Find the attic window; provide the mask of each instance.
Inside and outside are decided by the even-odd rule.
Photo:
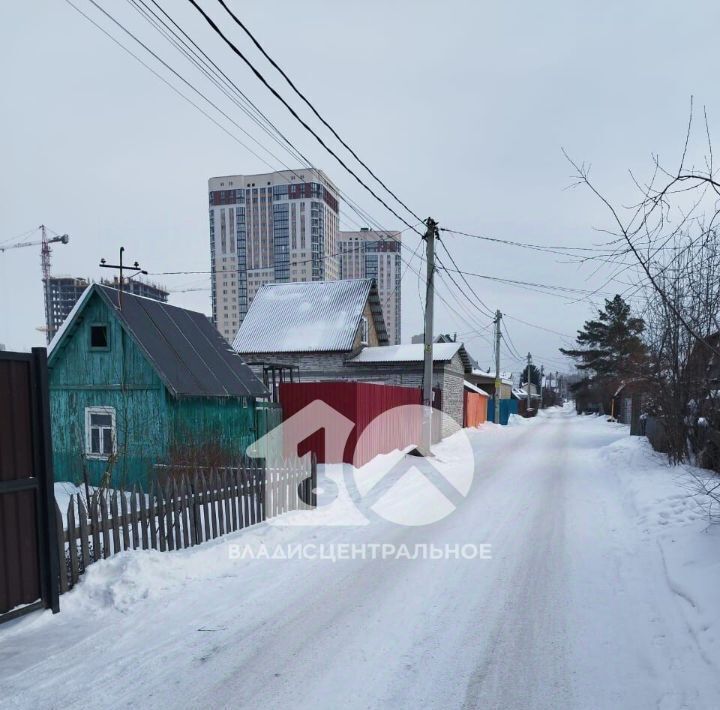
[[[368,345],[369,339],[369,327],[368,320],[364,315],[361,318],[360,330],[361,336],[361,344]]]
[[[90,327],[90,345],[91,349],[108,349],[108,327],[104,324],[92,324]]]

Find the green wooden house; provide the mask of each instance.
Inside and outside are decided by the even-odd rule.
[[[79,483],[85,479],[93,485],[146,484],[168,465],[221,465],[240,458],[249,444],[266,432],[268,416],[267,390],[203,314],[95,284],[86,290],[49,346],[50,394],[55,480]]]

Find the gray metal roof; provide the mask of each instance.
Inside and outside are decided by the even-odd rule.
[[[119,307],[119,290],[94,284],[83,295],[74,314],[69,317],[74,319],[90,296],[96,292],[113,311],[134,339],[165,384],[174,396],[196,396],[219,397],[268,396],[266,388],[239,356],[235,353],[204,314],[184,309],[151,299],[123,292],[121,311]],[[60,343],[57,337],[51,345],[53,354]],[[63,333],[74,326],[69,322]]]
[[[422,363],[424,358],[424,344],[402,344],[393,346],[381,347],[367,347],[362,350],[354,357],[347,361],[350,364],[371,364],[376,365],[406,363]],[[459,354],[465,372],[469,374],[472,370],[472,364],[463,343],[455,342],[447,343],[433,343],[433,362],[446,362],[451,361],[455,354]]]
[[[266,284],[259,289],[239,329],[233,344],[236,351],[243,354],[330,351],[351,351],[365,306],[369,302],[380,343],[386,345],[388,341],[380,304],[373,279],[364,279]]]

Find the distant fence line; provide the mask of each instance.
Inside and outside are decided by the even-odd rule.
[[[267,467],[248,465],[239,467],[183,472],[173,468],[164,484],[153,484],[147,494],[135,485],[131,489],[101,490],[94,492],[88,503],[80,493],[71,495],[64,525],[61,512],[56,502],[60,592],[64,593],[74,586],[90,564],[122,551],[137,549],[178,550],[198,545],[228,533],[248,527],[290,511],[316,508],[317,466],[314,455],[305,459],[287,459]]]

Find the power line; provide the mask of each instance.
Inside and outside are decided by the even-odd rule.
[[[267,119],[264,115],[237,86],[218,66],[163,9],[155,0],[151,0],[193,46],[192,47],[150,7],[142,0],[128,0],[129,4],[155,29],[173,46],[182,54],[232,102],[239,108],[253,121],[272,139],[282,146],[279,140],[257,116]],[[278,157],[253,136],[246,132],[248,136],[260,147],[281,163]],[[258,115],[253,114],[249,107],[253,108]],[[233,91],[241,100],[232,95]],[[226,80],[221,82],[220,77]]]
[[[222,31],[212,19],[198,4],[195,0],[188,0],[203,17],[209,25],[228,46],[246,65],[261,82],[287,109],[291,114],[295,118],[346,171],[353,176],[358,183],[389,211],[409,228],[417,232],[412,225],[400,215],[353,171],[345,162],[299,115],[295,110],[263,76],[232,41],[228,39]]]
[[[416,219],[422,222],[423,220],[394,193],[370,168],[344,140],[340,136],[336,131],[323,117],[314,106],[296,86],[293,82],[283,70],[266,51],[260,43],[241,20],[233,13],[223,0],[218,0],[218,2],[247,35],[262,54],[281,75],[297,95],[311,110],[314,114],[331,132],[335,137],[367,171],[386,191]]]
[[[453,265],[472,294],[476,298],[478,302],[486,311],[485,315],[494,316],[492,311],[483,301],[467,280],[464,275],[460,270],[455,260],[450,252],[441,240],[438,240],[441,245],[450,259]],[[437,260],[441,267],[448,271],[438,255]],[[452,276],[449,277],[455,282]],[[473,304],[477,308],[477,304]]]
[[[508,314],[503,312],[503,318],[509,318],[530,327],[536,328],[543,331],[553,334],[563,336],[561,337],[573,338],[574,336],[537,325]]]
[[[587,247],[580,247],[560,245],[545,245],[521,242],[465,232],[448,228],[441,227],[441,231],[453,234],[495,243],[511,246],[555,253],[567,256],[567,252],[607,253],[607,248]]]
[[[525,281],[510,279],[456,269],[455,271],[458,273],[479,278],[517,286],[522,288],[541,289],[566,293],[585,294],[598,293],[585,289],[580,289],[555,285],[551,285]]]
[[[216,271],[208,270],[185,270],[175,271],[153,272],[149,274],[154,276],[163,275],[185,275],[223,273],[222,269]],[[358,242],[358,248],[355,249],[341,250],[320,257],[321,260],[335,258],[344,254],[354,254],[363,246],[363,242]],[[313,262],[313,257],[305,259],[290,261],[288,265],[295,266]],[[396,243],[403,244],[389,232],[386,236]],[[404,233],[413,227],[398,231],[398,235]]]
[[[455,315],[460,316],[466,324],[473,328],[473,333],[486,340],[492,347],[492,344],[488,337],[482,331],[486,330],[487,326],[483,324],[478,320],[476,315],[472,314],[467,307],[467,301],[461,300],[460,296],[461,292],[456,289],[450,288],[444,280],[442,272],[437,271],[441,283],[446,287],[448,292],[459,306],[463,309],[464,317],[455,309],[453,309]],[[446,305],[450,306],[447,301],[443,301]]]
[[[472,322],[458,312],[456,308],[451,305],[445,298],[440,291],[436,289],[436,294],[440,301],[463,322],[470,328],[472,333],[476,333],[480,337],[484,337],[482,331],[486,330],[486,326],[478,326],[478,324]],[[406,264],[406,268],[411,270],[418,276],[418,285],[422,279],[422,275],[421,272],[413,267],[410,261],[406,260],[401,254],[401,260]],[[422,294],[418,294],[422,310],[423,304]],[[455,295],[456,291],[450,290],[453,295]],[[442,277],[438,271],[438,274],[442,281]]]
[[[395,294],[399,288],[401,289],[402,282],[407,273],[409,266],[416,256],[424,241],[420,240],[407,263],[405,263],[405,268],[401,274],[400,278],[396,285],[394,286],[392,291],[388,294],[385,300],[385,307],[387,308],[391,299]],[[399,254],[401,262],[403,262],[401,253]]]
[[[522,358],[511,337],[507,328],[507,326],[503,320],[501,320],[501,328],[504,330],[504,334],[500,333],[505,341],[506,341],[508,346],[517,358]]]
[[[436,288],[435,294],[440,300],[453,314],[456,317],[469,328],[471,333],[484,340],[492,347],[492,343],[487,335],[482,332],[486,329],[471,315],[468,315],[467,311],[462,312],[458,310],[457,306],[454,306],[445,298],[440,290]],[[455,299],[456,303],[461,303],[456,295],[456,291],[452,289],[447,290]],[[441,278],[440,283],[446,286],[445,282]]]
[[[272,169],[272,166],[218,121],[184,94],[176,87],[120,42],[106,30],[70,0],[64,0],[74,9],[116,44],[129,54],[164,83],[208,118],[255,157]],[[135,35],[111,15],[94,0],[88,1],[116,25],[134,40],[167,69],[229,121],[244,133],[249,136],[247,132],[203,93],[195,87],[154,52]]]
[[[68,4],[69,4],[95,26],[103,32],[110,39],[117,44],[156,76],[194,107],[196,108],[214,123],[250,152],[272,169],[273,169],[273,166],[259,156],[233,134],[191,100],[144,62],[131,51],[110,34],[87,15],[74,5],[68,0]],[[268,152],[273,157],[278,160],[280,159],[270,151],[234,121],[225,113],[218,108],[216,104],[209,100],[203,93],[198,90],[176,71],[160,58],[133,34],[123,26],[96,3],[91,0],[92,4],[102,12],[118,26],[122,29],[137,42],[158,61],[180,79],[217,110],[253,140],[262,148]],[[285,141],[291,150],[297,151],[292,154],[301,156],[302,162],[305,162],[312,168],[309,162],[292,144],[288,139],[284,137],[262,112],[253,104],[227,76],[198,46],[179,26],[172,19],[158,4],[155,0],[151,0],[163,13],[191,42],[226,79],[243,98],[247,99],[248,102],[268,123]],[[162,31],[158,26],[158,22],[162,22],[167,31],[171,32],[178,41],[182,41],[180,37],[168,27],[157,14],[153,12],[152,15],[156,18],[157,22],[151,24],[162,33]],[[188,53],[189,48],[187,44],[183,42],[186,49],[185,50],[177,44],[179,42],[173,42],[169,36],[165,35],[164,36],[189,59],[193,61],[191,56]],[[242,106],[239,106],[251,119],[275,140],[277,141],[268,131],[257,118],[252,116],[250,112]],[[160,273],[169,275],[172,274],[186,274],[214,273],[211,271],[188,271],[184,272],[158,272]],[[354,210],[361,218],[366,219],[370,222],[375,222],[375,220],[366,213],[363,214],[358,208]],[[216,86],[222,90],[222,86],[218,84],[208,72],[212,70],[203,71],[203,72],[207,78],[211,80]],[[406,266],[405,271],[401,277],[401,282],[403,277],[406,273],[412,260],[415,256],[417,252],[417,248],[412,257],[410,262],[406,262]],[[343,252],[335,252],[337,253],[326,255],[323,259],[338,257]],[[443,243],[443,246],[456,267],[457,265],[452,256],[445,245]],[[295,265],[312,261],[308,259],[304,261],[302,260],[291,262]],[[453,278],[448,269],[448,276],[457,287],[458,285]],[[140,12],[142,11],[133,0],[133,6]],[[463,273],[459,268],[456,272],[463,274],[463,280],[467,283]],[[149,11],[152,12],[144,2],[140,0],[145,8]],[[202,70],[202,67],[198,66],[198,62],[194,61],[195,65]],[[407,228],[417,231],[412,225]],[[477,306],[474,302],[470,301],[475,309]],[[142,15],[150,21],[146,13]],[[352,201],[346,197],[349,204],[352,204]],[[223,93],[230,98],[225,90]],[[472,291],[472,287],[468,284],[468,286]],[[193,52],[196,58],[198,55]],[[421,262],[424,259],[420,256]],[[462,293],[462,288],[458,290]],[[206,68],[208,65],[206,62],[205,64]],[[386,231],[381,228],[380,231]],[[288,169],[294,172],[289,167]]]
[[[228,76],[155,0],[150,0],[193,46],[195,50],[142,0],[127,0],[135,9],[164,37],[190,61],[218,88],[275,142],[301,164],[310,169],[316,170],[309,159],[294,145]],[[298,173],[254,137],[249,137],[297,178],[303,179]],[[353,202],[346,196],[342,196],[352,208]],[[231,95],[233,91],[242,101]],[[271,169],[275,169],[271,164],[264,162]],[[224,82],[220,81],[219,77],[223,78]],[[138,2],[144,7],[139,7]]]
[[[218,88],[274,141],[300,163],[310,169],[317,170],[312,164],[272,122],[197,44],[155,0],[150,0],[193,46],[195,50],[142,0],[128,0],[141,16],[189,60]],[[241,129],[247,135],[259,146],[269,154],[298,179],[304,179],[297,172],[248,132]],[[353,201],[338,188],[339,193],[351,209],[363,219]],[[275,170],[274,166],[263,160],[271,170]],[[223,86],[218,77],[222,77],[226,86]],[[233,91],[241,100],[231,95]],[[349,218],[359,228],[360,224]],[[139,7],[138,2],[142,4],[143,8]]]
[[[454,278],[451,272],[447,270],[437,254],[436,257],[439,267],[437,270],[438,275],[442,278],[442,272],[445,272],[459,294],[462,294],[467,302],[484,317],[490,317],[491,313],[487,307],[482,308],[474,301],[467,297],[462,287]]]
[[[70,1],[66,0],[68,4],[111,40],[207,118],[271,170],[277,169],[259,155],[206,111],[177,88],[79,8]],[[257,140],[176,70],[163,60],[121,23],[93,0],[88,0],[99,10],[152,56],[229,121],[297,177],[302,177]],[[316,170],[309,161],[245,95],[218,67],[217,70],[223,74],[238,93],[268,124],[287,144],[288,147],[280,145],[294,157],[311,169]],[[158,15],[153,13],[157,22],[152,22],[146,13],[141,13],[144,18],[190,60],[193,61],[188,52],[178,45],[180,39]],[[352,211],[365,222],[375,222],[350,197],[338,189],[338,193],[343,197]],[[264,128],[243,106],[238,106],[262,128]],[[197,48],[197,45],[175,22],[174,24]],[[202,72],[219,88],[223,88],[207,74],[210,70]],[[213,66],[217,66],[198,46],[198,50],[204,55]],[[159,21],[168,32],[164,33],[158,26]],[[174,41],[166,33],[171,32],[178,41]],[[362,225],[349,218],[358,228]],[[195,66],[202,70],[198,65],[198,61],[194,61]],[[188,43],[183,43],[188,50]],[[232,99],[226,92],[225,96]],[[140,8],[134,7],[140,12]]]

